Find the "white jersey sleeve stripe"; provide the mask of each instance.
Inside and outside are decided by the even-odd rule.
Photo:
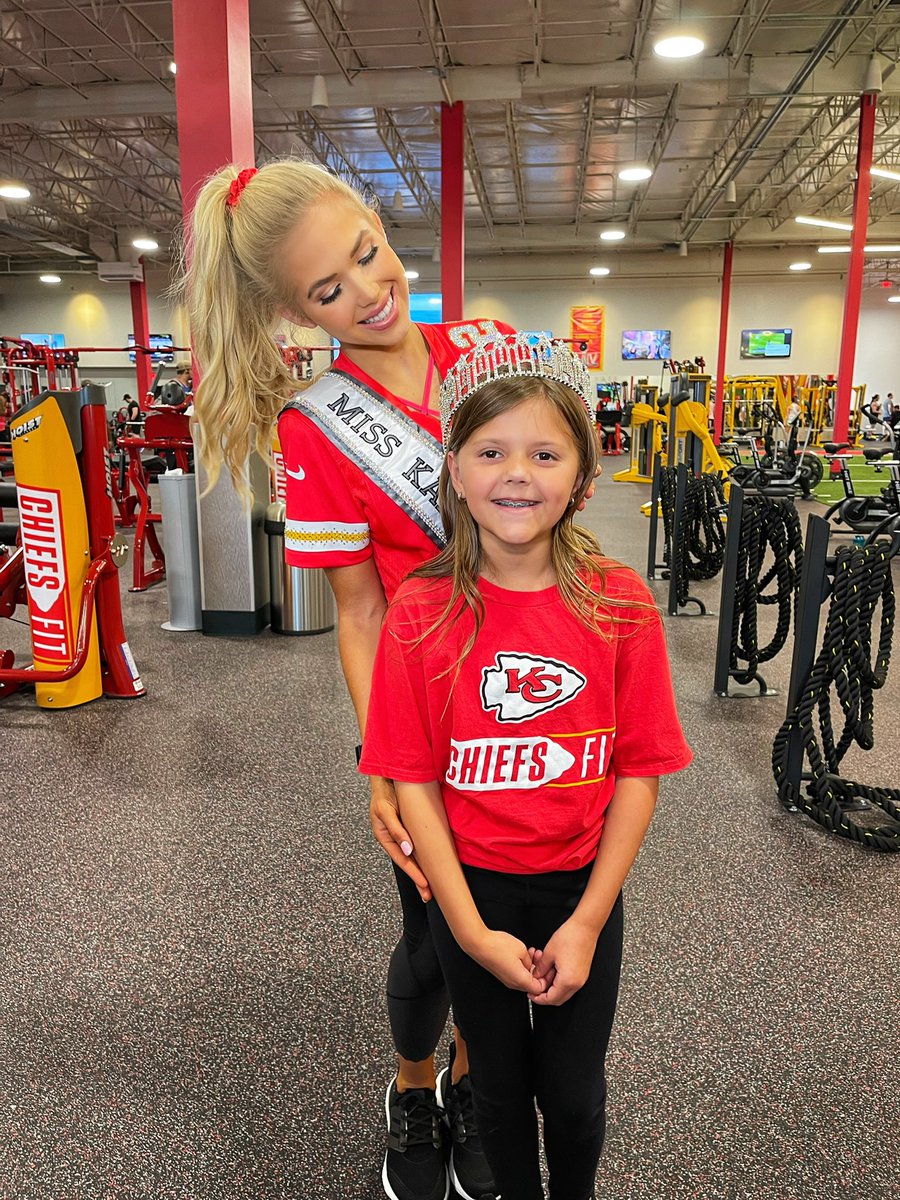
[[[336,551],[353,551],[365,548],[370,543],[370,529],[368,524],[362,523],[322,522],[305,522],[287,519],[285,523],[285,543],[287,548],[304,553],[328,553]]]

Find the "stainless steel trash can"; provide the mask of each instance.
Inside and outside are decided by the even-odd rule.
[[[323,570],[300,568],[288,565],[285,561],[284,543],[285,523],[285,506],[283,502],[275,502],[266,510],[265,531],[268,536],[271,619],[272,632],[286,634],[303,635],[327,632],[335,627],[335,611],[333,594]]]
[[[158,477],[169,608],[169,620],[163,623],[162,628],[168,631],[192,631],[202,629],[202,617],[200,563],[195,475],[166,472]]]

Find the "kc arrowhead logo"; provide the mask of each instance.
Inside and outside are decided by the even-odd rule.
[[[508,652],[497,653],[494,665],[483,669],[481,690],[483,707],[488,712],[494,710],[497,720],[503,722],[520,722],[563,705],[580,692],[586,683],[586,677],[570,666],[555,660]]]

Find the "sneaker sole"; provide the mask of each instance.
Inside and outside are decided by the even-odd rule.
[[[448,1165],[450,1179],[456,1192],[461,1200],[479,1200],[478,1196],[473,1198],[462,1186],[455,1170],[454,1155],[451,1141],[451,1147]],[[446,1115],[443,1094],[443,1082],[445,1077],[449,1079],[449,1067],[444,1067],[437,1076],[435,1092],[437,1106],[442,1113],[449,1129],[449,1120]]]
[[[381,1174],[383,1189],[389,1200],[400,1200],[391,1186],[388,1177],[387,1156],[386,1152]],[[391,1089],[395,1081],[392,1079],[388,1085],[385,1096],[385,1114],[387,1127],[390,1131],[390,1116],[389,1101]],[[442,1200],[449,1200],[450,1188],[450,1183],[448,1178]],[[473,1200],[469,1196],[464,1200]],[[442,1112],[444,1106],[440,1105]]]

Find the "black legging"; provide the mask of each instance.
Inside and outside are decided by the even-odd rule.
[[[606,1089],[604,1063],[616,1005],[622,952],[623,910],[620,895],[599,938],[589,977],[585,985],[560,1007],[531,1006],[525,994],[507,988],[459,948],[435,901],[427,905],[437,951],[450,990],[456,1021],[467,1042],[478,1129],[499,1191],[511,1200],[542,1200],[535,1098],[544,1118],[544,1144],[549,1167],[551,1200],[590,1200],[604,1137]],[[510,875],[464,866],[475,903],[488,927],[513,933],[527,945],[542,948],[575,908],[590,876],[590,866],[577,871],[527,875]]]
[[[395,1047],[401,1057],[420,1062],[433,1054],[446,1023],[449,1009],[449,997],[435,949],[425,906],[409,876],[395,866],[394,871],[401,903],[403,922],[403,934],[391,956],[387,982],[387,1004],[390,1024]]]

